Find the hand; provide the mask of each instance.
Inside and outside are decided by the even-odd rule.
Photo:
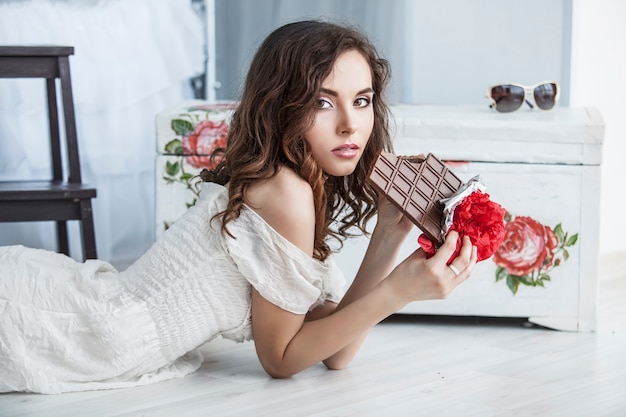
[[[385,231],[395,230],[400,233],[402,239],[404,239],[412,229],[414,225],[400,210],[383,195],[381,195],[378,202],[377,221],[377,227],[381,227]]]
[[[404,304],[414,301],[423,300],[444,299],[459,285],[469,277],[477,260],[477,251],[467,236],[463,237],[460,253],[451,263],[452,267],[447,266],[447,262],[455,250],[459,234],[455,231],[451,231],[444,242],[435,255],[427,259],[422,249],[417,250],[398,265],[387,278],[394,287],[394,293]]]

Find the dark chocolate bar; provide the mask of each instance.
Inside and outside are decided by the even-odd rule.
[[[383,194],[395,205],[430,239],[438,246],[444,242],[441,233],[443,222],[443,206],[439,201],[449,197],[463,186],[463,181],[447,168],[445,164],[431,153],[424,157],[399,157],[387,152],[381,152],[369,173],[368,180],[379,192]]]

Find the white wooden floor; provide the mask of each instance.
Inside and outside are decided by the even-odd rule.
[[[212,342],[203,348],[206,360],[202,368],[186,378],[168,381],[141,388],[55,395],[0,394],[0,416],[116,417],[129,416],[162,417],[215,416],[386,416],[454,416],[499,417],[508,416],[626,417],[626,254],[603,257],[601,261],[600,297],[597,333],[568,333],[533,327],[519,321],[500,321],[495,319],[423,317],[400,316],[389,319],[372,330],[365,345],[349,369],[342,371],[327,371],[320,365],[287,380],[273,380],[266,376],[257,361],[252,343],[238,344],[222,340]]]

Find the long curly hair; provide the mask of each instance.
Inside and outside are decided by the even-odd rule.
[[[232,119],[226,149],[219,151],[224,160],[212,171],[204,170],[201,174],[202,180],[229,185],[229,199],[226,210],[216,215],[222,217],[222,233],[229,234],[227,224],[238,217],[243,206],[245,189],[255,181],[275,176],[281,166],[289,167],[309,183],[313,191],[316,217],[314,247],[314,258],[324,261],[330,254],[329,237],[337,238],[340,246],[348,236],[355,235],[349,230],[355,227],[366,234],[366,225],[375,213],[378,195],[366,181],[368,170],[381,150],[392,151],[389,129],[390,112],[383,96],[391,72],[388,61],[380,57],[372,43],[358,29],[333,23],[314,20],[289,23],[275,30],[265,39],[252,60],[239,104]],[[372,76],[374,123],[369,141],[353,174],[341,177],[326,177],[312,156],[304,134],[314,123],[317,103],[322,83],[332,71],[335,62],[340,55],[349,50],[356,50],[364,56],[370,67]]]

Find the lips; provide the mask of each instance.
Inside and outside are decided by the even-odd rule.
[[[358,155],[359,148],[358,145],[354,144],[345,144],[332,150],[333,154],[339,157],[346,158],[352,158]]]
[[[336,148],[332,151],[338,150],[345,149],[357,149],[359,148],[358,145],[351,143],[349,143]]]

